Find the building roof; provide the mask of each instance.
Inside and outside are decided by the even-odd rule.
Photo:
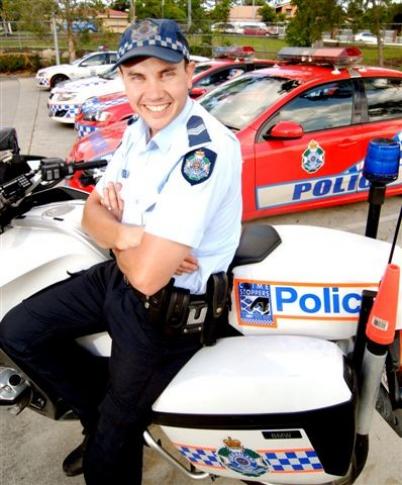
[[[128,13],[108,8],[106,8],[104,12],[105,13],[100,14],[99,17],[118,18],[128,18]]]

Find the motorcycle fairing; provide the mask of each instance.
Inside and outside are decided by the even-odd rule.
[[[307,335],[334,340],[347,339],[355,335],[361,303],[361,294],[364,289],[377,290],[388,260],[391,245],[385,242],[341,231],[319,227],[292,225],[275,226],[282,243],[261,262],[233,267],[234,283],[232,293],[232,307],[229,313],[229,324],[239,332],[246,335],[282,334]],[[400,265],[402,261],[401,250],[397,247],[392,261]],[[397,328],[402,328],[402,305],[398,309]],[[402,300],[402,286],[398,292]]]

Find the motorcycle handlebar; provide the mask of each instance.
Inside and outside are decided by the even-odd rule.
[[[103,167],[107,165],[107,160],[100,159],[87,162],[67,162],[61,159],[55,158],[42,159],[40,168],[42,180],[48,182],[59,180],[67,176],[71,175],[78,170],[82,170],[95,168],[99,168]]]

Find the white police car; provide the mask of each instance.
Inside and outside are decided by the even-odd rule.
[[[36,82],[39,87],[50,89],[54,87],[62,81],[72,80],[85,77],[97,75],[102,73],[109,69],[116,61],[116,51],[100,51],[88,54],[70,64],[63,64],[51,66],[47,68],[41,69],[36,73]]]
[[[111,68],[102,75],[66,82],[52,89],[48,102],[49,117],[54,120],[63,123],[67,123],[74,124],[75,116],[84,102],[88,99],[95,96],[99,96],[122,92],[124,88],[123,83],[116,69]]]

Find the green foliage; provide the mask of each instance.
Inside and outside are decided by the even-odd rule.
[[[38,54],[28,53],[0,53],[0,72],[7,73],[26,70],[36,72],[41,66],[40,62],[40,58]]]
[[[277,16],[276,11],[270,5],[266,4],[263,5],[263,6],[258,9],[258,13],[261,17],[263,21],[267,23],[271,23],[275,21]]]
[[[344,13],[341,7],[336,0],[316,0],[313,2],[310,0],[291,0],[297,7],[297,11],[295,17],[291,19],[287,29],[286,39],[290,45],[301,46],[305,47],[310,46],[316,41],[321,40],[323,31],[331,31],[336,27],[340,26],[344,19]]]
[[[227,22],[229,18],[229,16],[230,10],[233,4],[233,0],[221,0],[220,2],[216,2],[214,9],[212,10],[210,14],[211,18],[214,22]]]
[[[128,0],[115,0],[110,4],[110,8],[114,10],[123,11],[128,11],[130,8],[130,1]]]

